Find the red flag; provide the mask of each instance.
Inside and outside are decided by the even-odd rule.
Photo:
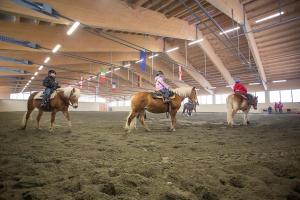
[[[106,81],[105,73],[103,73],[101,72],[99,76],[99,82],[100,84],[104,84]]]
[[[179,66],[179,70],[178,74],[179,76],[179,80],[182,80],[182,68],[183,67]]]

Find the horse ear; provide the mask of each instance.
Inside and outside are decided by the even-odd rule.
[[[75,88],[73,88],[71,92],[71,94],[75,93]]]

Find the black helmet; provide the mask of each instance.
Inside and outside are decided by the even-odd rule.
[[[48,71],[48,75],[50,75],[52,73],[56,74],[55,70],[52,70],[52,69]]]
[[[157,71],[156,76],[163,75],[165,74],[161,71]]]

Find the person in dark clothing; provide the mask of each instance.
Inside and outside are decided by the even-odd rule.
[[[48,71],[48,75],[43,81],[43,86],[46,87],[43,96],[43,100],[41,106],[46,108],[47,107],[49,103],[50,97],[53,91],[54,91],[58,88],[60,88],[59,84],[58,83],[55,79],[56,73],[54,70],[50,70]]]

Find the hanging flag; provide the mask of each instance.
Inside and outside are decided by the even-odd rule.
[[[142,77],[138,75],[138,87],[142,87]]]
[[[115,81],[112,81],[112,92],[116,92],[117,88],[117,85]]]
[[[140,65],[140,69],[143,71],[146,71],[146,59],[147,61],[146,56],[147,56],[145,51],[140,51],[140,63],[139,61]]]
[[[104,84],[106,81],[105,73],[106,74],[105,72],[101,72],[99,76],[99,82],[100,84]]]
[[[83,77],[81,76],[79,84],[81,89],[82,89],[83,83]]]
[[[178,74],[179,76],[179,80],[182,80],[182,66],[179,66],[179,70]]]

